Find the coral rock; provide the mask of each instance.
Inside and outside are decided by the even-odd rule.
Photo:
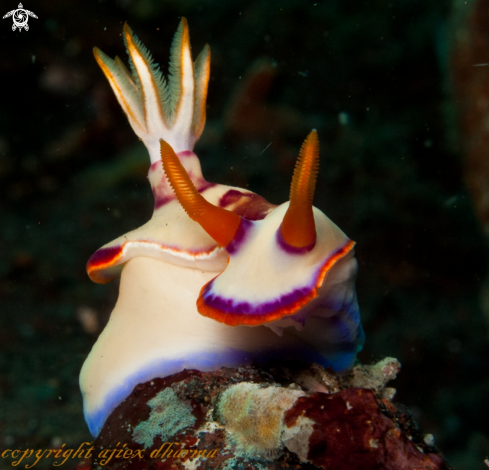
[[[294,406],[286,412],[284,422],[287,427],[293,427],[301,417],[308,418],[312,424],[313,430],[309,437],[309,446],[306,460],[321,468],[332,468],[336,470],[375,469],[379,468],[392,469],[431,469],[446,468],[441,457],[430,453],[423,453],[422,448],[415,445],[395,422],[383,413],[378,400],[371,390],[352,388],[330,395],[319,393],[299,398]]]
[[[373,366],[357,366],[349,374],[338,376],[315,365],[306,371],[268,370],[247,367],[203,373],[195,370],[186,370],[178,374],[138,385],[130,396],[109,417],[96,441],[91,468],[152,470],[195,469],[249,469],[253,470],[304,469],[366,470],[373,469],[449,469],[434,447],[426,443],[407,413],[397,408],[385,395],[385,385],[400,369],[395,359],[387,359]]]

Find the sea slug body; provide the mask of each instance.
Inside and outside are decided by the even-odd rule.
[[[290,201],[276,206],[248,190],[207,182],[203,177],[199,160],[193,149],[204,129],[205,107],[210,70],[210,48],[206,45],[194,63],[191,57],[187,21],[182,18],[171,48],[169,83],[153,62],[151,55],[126,25],[123,33],[130,59],[131,73],[118,57],[113,60],[96,48],[94,54],[136,134],[146,144],[150,157],[149,179],[156,199],[151,221],[98,249],[88,261],[87,270],[92,281],[104,283],[121,275],[119,298],[108,323],[83,365],[80,377],[85,417],[92,434],[97,436],[109,414],[129,395],[138,383],[192,369],[207,371],[275,360],[317,363],[340,371],[351,366],[364,341],[354,286],[357,268],[353,242],[324,214],[312,205],[319,160],[318,134],[313,130],[302,147],[292,181]]]

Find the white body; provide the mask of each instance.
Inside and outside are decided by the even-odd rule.
[[[286,351],[289,347],[294,350],[307,348],[301,340],[289,334],[280,337],[264,326],[254,327],[230,327],[200,315],[196,309],[195,302],[202,286],[218,274],[173,265],[154,259],[137,256],[126,263],[122,272],[119,298],[106,327],[93,347],[83,366],[80,377],[80,384],[84,399],[84,413],[91,432],[96,437],[108,416],[132,391],[135,386],[157,377],[163,377],[189,369],[204,371],[216,370],[222,367],[235,367],[251,363],[252,358],[258,355],[265,357],[269,351]]]

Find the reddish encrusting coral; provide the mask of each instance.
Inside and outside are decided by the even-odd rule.
[[[187,370],[163,379],[156,379],[136,387],[131,395],[109,417],[96,441],[90,469],[142,470],[227,469],[236,468],[250,470],[316,470],[320,469],[349,470],[412,470],[450,470],[435,448],[427,446],[408,413],[397,409],[389,400],[381,398],[382,379],[377,385],[367,380],[369,367],[346,376],[337,376],[315,366],[316,375],[309,375],[312,381],[318,374],[329,378],[321,387],[328,390],[327,382],[333,383],[333,390],[344,388],[336,393],[308,392],[296,384],[293,377],[300,377],[289,371],[265,370],[248,367],[207,372]],[[292,406],[286,405],[283,421],[283,429],[295,429],[306,436],[300,445],[308,447],[307,460],[291,450],[290,441],[285,441],[269,456],[253,457],[252,453],[237,447],[233,429],[220,420],[223,393],[236,388],[237,384],[242,384],[241,390],[270,390],[279,393],[304,393]],[[178,406],[160,406],[158,411],[172,413],[183,404],[191,414],[193,423],[182,429],[181,420],[176,433],[168,435],[169,422],[179,423],[179,417],[174,413],[169,421],[162,421],[161,435],[156,427],[152,444],[145,447],[135,441],[135,429],[150,423],[151,407],[148,403],[163,392],[179,400]],[[132,452],[132,458],[111,458],[107,463],[100,455],[105,451],[110,456],[110,449],[123,448]],[[303,430],[297,425],[300,420],[312,423],[312,432]],[[350,386],[359,380],[378,391]],[[77,470],[87,470],[87,462],[81,462]],[[276,414],[279,403],[274,401],[270,405]],[[387,370],[384,381],[393,377]],[[266,432],[259,426],[255,432]]]
[[[409,439],[400,427],[396,425],[394,420],[385,415],[373,392],[365,389],[351,388],[334,394],[316,393],[310,396],[300,397],[292,408],[285,413],[284,424],[290,429],[301,415],[314,421],[313,431],[309,439],[309,451],[307,459],[320,468],[340,470],[359,470],[390,469],[394,470],[423,469],[448,469],[440,456],[432,453],[425,453]]]

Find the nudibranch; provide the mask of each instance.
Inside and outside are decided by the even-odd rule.
[[[357,268],[352,241],[312,203],[318,166],[319,146],[316,131],[311,132],[303,146],[294,172],[289,202],[276,206],[248,190],[208,182],[203,178],[199,160],[193,149],[203,130],[206,116],[205,107],[210,70],[210,48],[206,45],[194,63],[191,56],[187,23],[183,17],[172,43],[168,83],[149,53],[126,24],[123,33],[131,67],[130,72],[117,56],[114,61],[95,47],[94,55],[110,84],[134,131],[147,147],[152,162],[148,174],[155,200],[154,213],[149,222],[109,243],[94,253],[87,263],[87,271],[93,282],[104,283],[121,275],[119,298],[107,324],[84,363],[80,378],[86,420],[92,434],[97,436],[109,414],[129,395],[137,384],[189,369],[208,371],[271,361],[317,363],[341,371],[351,366],[364,341],[354,285]]]

